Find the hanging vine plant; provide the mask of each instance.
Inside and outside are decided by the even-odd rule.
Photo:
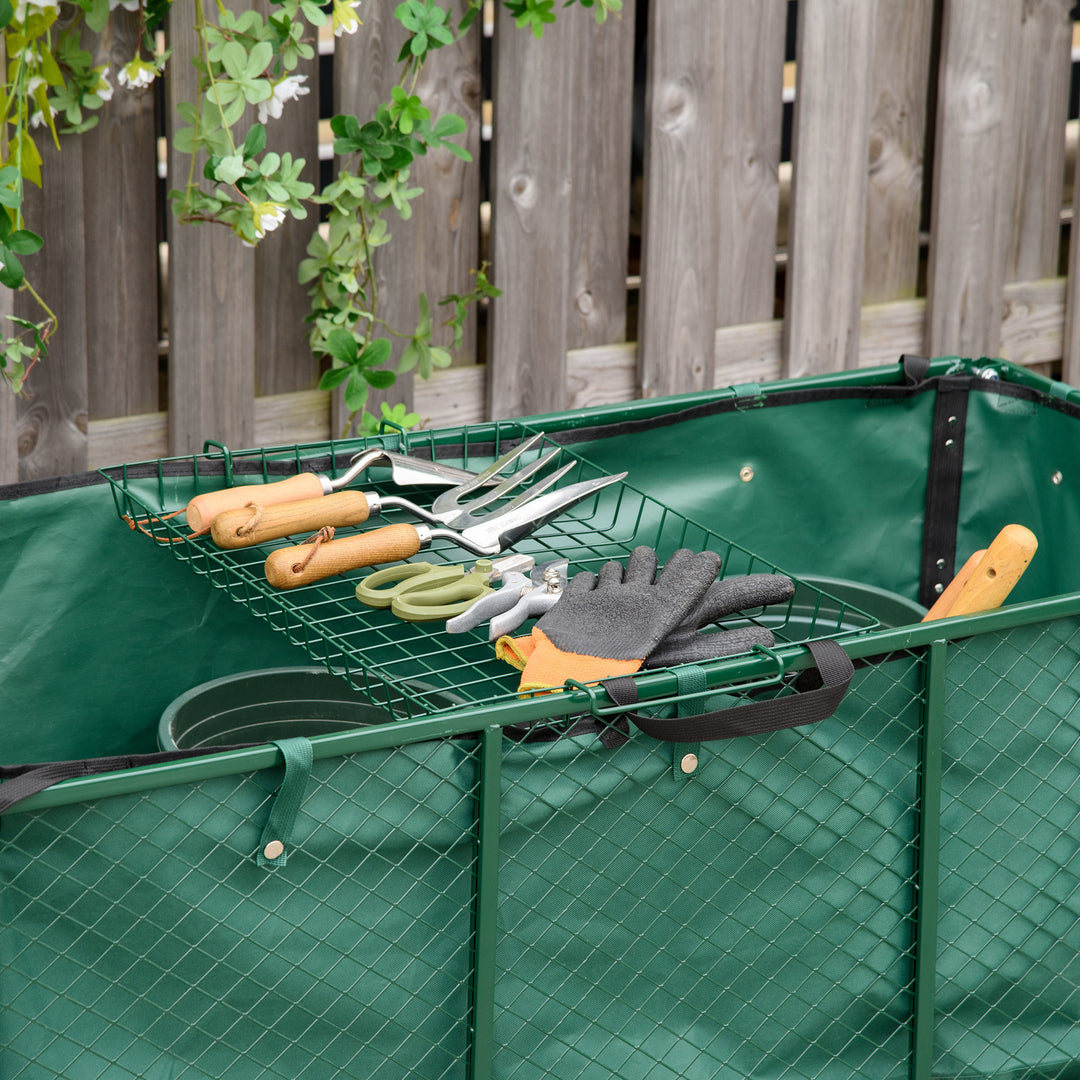
[[[414,370],[422,379],[450,363],[472,304],[499,294],[483,265],[474,271],[470,289],[438,300],[445,317],[438,323],[427,295],[418,295],[416,325],[406,330],[390,327],[381,316],[373,262],[375,250],[392,241],[391,221],[409,218],[422,189],[409,180],[414,161],[439,148],[468,161],[470,154],[454,140],[466,130],[465,120],[452,112],[435,117],[417,92],[418,77],[429,55],[467,34],[481,12],[484,0],[471,0],[455,26],[449,6],[430,0],[402,0],[393,13],[408,34],[397,60],[400,70],[389,98],[368,118],[339,114],[330,120],[341,171],[321,192],[301,178],[304,158],[267,150],[266,130],[293,101],[311,92],[298,64],[314,56],[316,34],[329,23],[335,36],[355,33],[361,24],[358,0],[272,0],[268,16],[250,8],[239,12],[198,0],[78,0],[61,14],[61,0],[0,0],[0,22],[7,58],[0,145],[0,284],[31,294],[41,311],[38,320],[9,317],[14,329],[0,339],[0,373],[11,390],[20,394],[33,367],[44,358],[59,324],[45,297],[36,292],[22,259],[40,253],[43,241],[23,220],[24,185],[43,183],[39,140],[90,131],[115,93],[148,87],[165,72],[170,52],[159,49],[157,32],[173,4],[190,4],[198,41],[196,98],[178,104],[173,147],[192,159],[185,183],[168,194],[175,216],[182,225],[215,224],[228,227],[243,244],[263,243],[288,217],[304,220],[314,207],[324,208],[326,227],[314,233],[297,273],[311,296],[309,344],[314,358],[330,360],[319,384],[324,391],[341,387],[350,418],[362,430],[374,430],[380,420],[366,411],[370,389],[389,390],[400,372]],[[82,30],[103,31],[115,9],[138,12],[138,50],[115,74],[81,46]],[[501,0],[517,26],[539,38],[556,17],[555,0]],[[598,23],[621,9],[623,0],[564,0],[593,10]],[[383,405],[383,415],[408,428],[420,421],[401,406]],[[396,368],[388,367],[394,338],[407,340]],[[451,346],[436,343],[439,332],[451,337]]]

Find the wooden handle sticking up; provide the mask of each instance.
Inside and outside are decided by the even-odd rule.
[[[405,559],[417,553],[422,546],[420,534],[414,526],[402,522],[341,539],[331,539],[320,542],[313,552],[311,543],[274,550],[266,559],[264,569],[267,580],[274,588],[287,589],[308,584],[352,569]]]
[[[228,549],[243,548],[294,534],[311,534],[326,526],[339,527],[360,524],[369,519],[370,507],[367,496],[359,491],[345,490],[324,496],[276,505],[263,505],[257,496],[242,509],[228,510],[218,514],[211,527],[211,534],[216,546]]]
[[[191,499],[186,508],[186,521],[195,534],[209,532],[217,516],[225,511],[245,508],[251,501],[257,501],[262,507],[322,496],[323,492],[322,482],[315,473],[302,473],[283,480],[261,485],[243,485],[200,494]]]
[[[986,549],[980,549],[971,555],[960,570],[931,607],[921,621],[926,622],[945,617],[962,590],[971,577],[982,558],[986,553]]]
[[[950,606],[936,617],[952,617],[990,610],[999,607],[1006,599],[1030,563],[1038,545],[1037,540],[1030,530],[1020,524],[1008,524],[1000,531],[959,590]],[[939,605],[935,604],[924,621],[928,620]]]

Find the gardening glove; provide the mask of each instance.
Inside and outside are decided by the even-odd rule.
[[[656,648],[701,602],[720,569],[720,559],[714,552],[695,553],[685,548],[674,553],[657,577],[657,555],[652,548],[638,547],[630,554],[625,570],[617,560],[603,564],[597,576],[590,572],[579,573],[570,581],[561,600],[534,625],[528,643],[516,653],[525,659],[518,690],[527,691],[561,685],[568,679],[589,682],[637,671]]]
[[[777,603],[786,603],[794,597],[795,583],[784,575],[763,573],[731,577],[714,583],[699,604],[645,660],[645,668],[667,667],[687,663],[697,663],[750,650],[756,643],[770,648],[775,642],[772,632],[765,627],[752,625],[726,630],[707,631],[703,629],[728,616]]]
[[[756,643],[770,648],[775,642],[773,635],[767,628],[753,625],[734,629],[708,632],[704,628],[736,613],[791,600],[796,589],[793,580],[778,574],[755,574],[734,577],[712,583],[701,601],[670,633],[645,660],[644,667],[654,668],[701,662],[749,650]],[[535,648],[534,638],[527,636],[514,638],[505,635],[496,642],[496,652],[499,658],[522,671]],[[651,552],[653,571],[656,565],[655,552],[643,548],[638,559],[647,560],[646,551]]]

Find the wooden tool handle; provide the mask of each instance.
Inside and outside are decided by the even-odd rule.
[[[312,554],[311,545],[306,544],[275,550],[267,557],[264,568],[267,580],[274,588],[287,589],[311,583],[356,568],[404,559],[416,554],[421,548],[420,534],[414,526],[402,522],[345,538],[325,541]]]
[[[215,518],[224,511],[243,508],[252,501],[257,501],[264,506],[289,502],[321,496],[323,492],[322,482],[315,473],[302,473],[284,480],[260,485],[243,485],[197,495],[187,504],[186,519],[192,531],[199,534],[209,531]]]
[[[326,526],[338,527],[359,524],[367,520],[371,510],[366,494],[358,491],[345,490],[324,496],[276,505],[264,506],[256,499],[242,509],[225,511],[217,515],[211,529],[212,538],[219,547],[230,549],[246,547],[294,534],[310,534]]]
[[[987,549],[986,553],[946,614],[951,617],[994,609],[1003,603],[1028,566],[1038,546],[1034,534],[1023,525],[1009,524],[1002,529]]]
[[[931,607],[921,621],[924,622],[931,621],[945,617],[963,588],[971,577],[982,558],[986,553],[986,549],[980,549],[972,554],[960,570]]]

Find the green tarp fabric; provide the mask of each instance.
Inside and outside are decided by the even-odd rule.
[[[128,529],[118,517],[108,484],[103,482],[0,502],[0,760],[7,764],[157,750],[157,724],[165,707],[183,692],[209,679],[249,669],[310,663],[307,656],[141,535]]]
[[[916,1075],[959,1080],[1066,1080],[1080,1073],[1080,600],[1067,614],[862,658],[837,715],[811,727],[703,745],[695,774],[677,777],[670,747],[636,731],[619,747],[582,734],[541,743],[500,736],[495,760],[474,736],[410,742],[315,759],[285,866],[258,860],[259,839],[283,777],[278,767],[10,813],[0,823],[0,1076],[18,1078],[495,1078],[499,1080],[898,1080],[915,1072],[917,1011],[929,994],[931,1038]],[[191,686],[238,671],[312,663],[309,656],[118,518],[106,483],[0,501],[0,761],[7,763],[153,750],[161,711]],[[550,419],[574,449],[602,469],[623,469],[652,497],[796,574],[846,578],[914,598],[918,591],[934,393],[884,401],[867,394],[790,396],[776,406],[700,410],[645,422],[637,409]],[[985,545],[1008,520],[1033,528],[1041,546],[1014,599],[1035,600],[1080,590],[1071,548],[1080,523],[1078,417],[1059,403],[979,385],[969,399],[957,556]],[[484,820],[484,769],[495,770],[496,820]]]

